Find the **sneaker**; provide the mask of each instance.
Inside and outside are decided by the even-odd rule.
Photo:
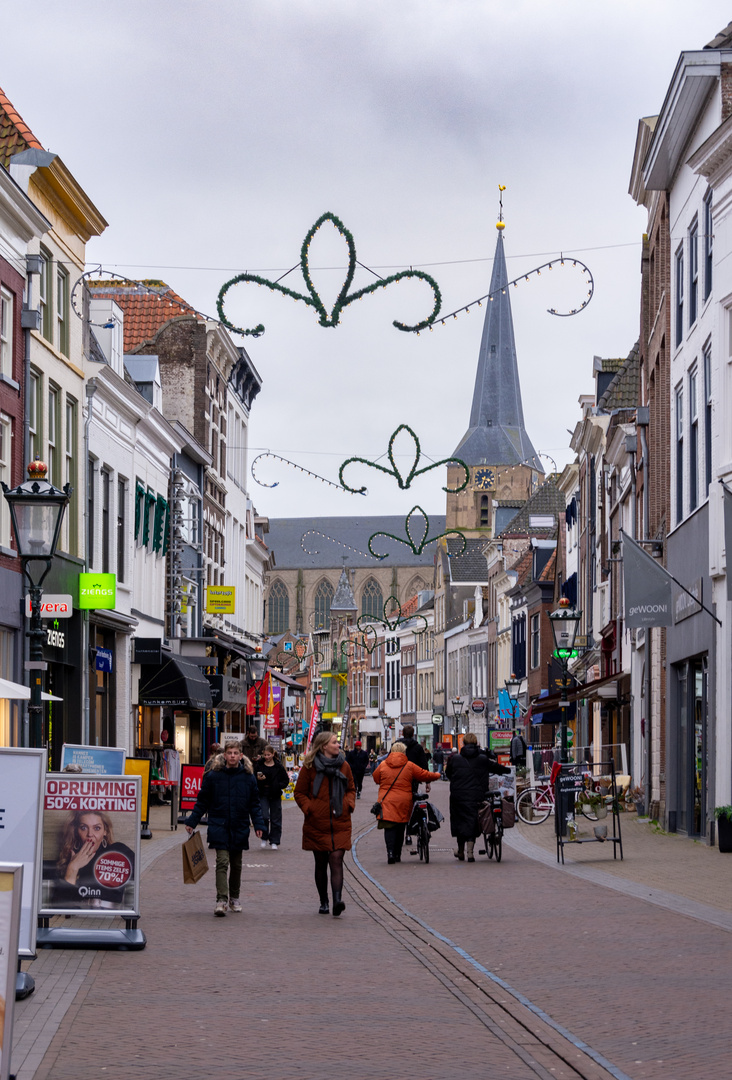
[[[221,900],[216,903],[214,912],[215,916],[221,917],[226,916],[227,912],[227,900]]]
[[[266,849],[268,845],[268,843],[266,840],[262,840],[260,844],[260,848],[262,849]]]
[[[242,906],[240,900],[237,898],[229,898],[229,909],[233,912],[238,913],[242,912]]]
[[[270,843],[270,849],[273,850],[278,850],[278,847],[279,845],[275,843]]]

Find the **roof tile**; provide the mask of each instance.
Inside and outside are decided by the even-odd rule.
[[[174,319],[183,316],[193,316],[203,321],[203,317],[164,282],[149,282],[144,280],[133,285],[106,281],[93,281],[89,283],[90,294],[96,298],[113,299],[124,312],[124,352],[133,353],[141,345],[154,339],[163,326]]]
[[[44,149],[42,145],[14,107],[2,89],[0,87],[0,164],[7,168],[13,155],[30,147]]]

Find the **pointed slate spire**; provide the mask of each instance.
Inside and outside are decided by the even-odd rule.
[[[331,602],[330,609],[331,613],[351,614],[355,614],[357,610],[357,604],[347,575],[344,560],[344,564],[334,596]]]
[[[500,219],[490,290],[494,300],[488,300],[481,342],[469,427],[453,454],[471,466],[482,464],[497,465],[513,465],[525,462],[543,474],[543,469],[524,426],[523,414],[503,240],[504,223]]]

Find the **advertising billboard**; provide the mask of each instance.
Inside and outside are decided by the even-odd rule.
[[[0,1080],[8,1080],[10,1072],[18,947],[23,869],[23,865],[0,862]]]
[[[46,749],[16,748],[4,748],[0,749],[0,861],[7,863],[21,863],[24,869],[22,895],[19,948],[21,956],[34,957],[36,952],[36,930],[40,893],[42,801],[47,762]]]
[[[46,774],[44,798],[42,893],[40,915],[70,914],[103,915],[113,913],[132,918],[139,918],[139,876],[141,808],[141,776],[110,776],[60,774]]]

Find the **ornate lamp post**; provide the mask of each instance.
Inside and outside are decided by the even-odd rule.
[[[454,744],[454,749],[459,751],[458,738],[460,730],[461,719],[465,703],[461,697],[456,697],[451,700],[453,720]]]
[[[581,621],[582,612],[572,609],[568,598],[562,598],[557,609],[549,615],[555,647],[554,656],[559,660],[562,671],[562,700],[558,703],[561,709],[560,742],[560,756],[563,763],[568,760],[567,745],[567,710],[569,703],[567,697],[569,661],[574,654],[575,642]]]
[[[255,720],[258,724],[261,720],[260,711],[260,688],[266,673],[268,663],[266,657],[254,655],[247,658],[250,679],[255,690]]]
[[[28,634],[30,642],[29,651],[31,677],[29,711],[29,742],[32,747],[43,747],[42,702],[43,639],[44,633],[41,616],[42,584],[50,569],[56,551],[65,509],[73,492],[69,483],[62,489],[56,488],[45,479],[48,469],[43,462],[36,460],[28,466],[29,480],[12,490],[2,483],[3,492],[9,507],[12,525],[23,573],[29,584],[31,615]],[[30,569],[31,562],[45,564],[36,580]]]
[[[516,677],[515,674],[511,674],[510,678],[506,679],[504,685],[511,703],[512,713],[511,719],[512,723],[512,728],[515,730],[519,704],[518,700],[522,679]]]

